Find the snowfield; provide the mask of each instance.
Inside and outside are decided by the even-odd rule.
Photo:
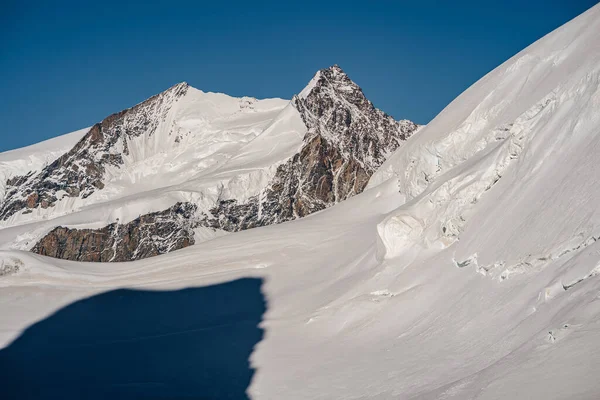
[[[123,287],[151,293],[207,288],[244,278],[258,278],[267,308],[258,317],[263,335],[247,349],[242,365],[223,367],[200,351],[185,368],[200,378],[213,368],[241,368],[252,372],[241,386],[251,399],[598,399],[600,393],[600,221],[600,9],[600,4],[528,47],[473,85],[409,140],[373,176],[366,191],[335,206],[299,220],[235,233],[168,254],[139,261],[109,264],[68,262],[5,248],[0,253],[0,367],[0,387],[19,388],[13,377],[31,376],[25,398],[45,398],[81,385],[86,397],[109,393],[127,397],[224,396],[223,387],[194,386],[194,377],[154,374],[152,382],[139,380],[131,370],[118,374],[86,373],[86,365],[50,372],[47,379],[33,364],[51,366],[58,353],[69,359],[74,344],[60,341],[61,331],[45,328],[73,304]],[[302,135],[294,114],[278,101],[271,101],[258,115],[230,114],[217,129],[232,136],[214,145],[219,149],[237,145],[236,156],[200,172],[178,164],[177,157],[156,152],[156,165],[138,165],[129,176],[116,178],[111,186],[147,184],[142,176],[159,168],[172,168],[174,177],[186,172],[220,181],[238,170],[256,171],[296,150]],[[68,334],[84,354],[95,357],[109,351],[141,347],[138,364],[167,363],[167,355],[181,333],[206,341],[230,331],[248,332],[242,323],[255,320],[248,309],[233,316],[222,310],[235,299],[227,294],[211,303],[191,303],[172,311],[185,321],[191,308],[203,314],[208,307],[215,316],[207,326],[167,325],[149,315],[150,333],[122,327],[116,316],[92,334],[74,320]],[[111,209],[132,200],[122,196],[66,216],[71,224],[107,219]],[[34,223],[0,230],[0,243],[26,236],[44,226]],[[182,133],[205,122],[185,118],[185,107],[178,116]],[[287,126],[257,140],[246,140],[276,124]],[[248,173],[248,183],[229,188],[249,192],[253,181],[264,178]],[[265,147],[274,149],[275,159],[256,159]],[[211,160],[215,153],[193,156]],[[191,184],[188,176],[177,188]],[[234,347],[240,337],[225,344]]]

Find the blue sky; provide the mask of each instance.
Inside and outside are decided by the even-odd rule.
[[[181,81],[186,81],[196,88],[241,96],[289,98],[303,88],[318,69],[337,63],[358,83],[376,106],[397,118],[406,118],[425,124],[458,95],[482,76],[526,46],[595,4],[596,0],[380,1],[364,2],[336,1],[176,1],[39,1],[5,0],[0,13],[0,112],[2,135],[0,151],[20,147],[91,125],[112,113],[133,105]]]

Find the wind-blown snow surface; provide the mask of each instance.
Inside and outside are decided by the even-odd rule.
[[[268,309],[261,325],[266,334],[250,356],[255,373],[247,393],[254,399],[408,398],[507,399],[595,399],[600,397],[600,382],[595,374],[600,366],[600,195],[598,155],[600,141],[600,5],[531,46],[469,88],[395,154],[372,179],[369,190],[331,208],[296,221],[237,233],[166,255],[131,263],[107,265],[67,262],[16,251],[1,252],[6,275],[0,278],[0,341],[7,345],[30,325],[74,301],[119,287],[166,289],[201,286],[248,276],[263,278]]]

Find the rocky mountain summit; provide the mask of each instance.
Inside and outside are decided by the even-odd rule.
[[[206,215],[205,224],[228,231],[235,231],[282,222],[302,217],[330,206],[362,192],[371,176],[393,151],[417,129],[417,125],[407,120],[397,121],[374,106],[364,95],[361,89],[338,66],[334,66],[318,72],[303,92],[293,98],[292,102],[308,129],[299,152],[278,168],[274,177],[262,193],[243,204],[238,204],[236,199],[223,200]]]
[[[93,126],[83,138],[69,151],[44,168],[39,173],[13,177],[7,181],[7,192],[3,202],[0,206],[0,219],[5,220],[16,213],[21,212],[27,213],[38,206],[44,208],[53,207],[57,201],[66,196],[86,198],[96,191],[104,188],[104,178],[107,168],[112,167],[118,168],[123,162],[123,157],[129,155],[128,139],[143,135],[152,136],[160,122],[164,120],[173,104],[187,92],[189,86],[185,83],[181,83],[133,107],[111,115]]]
[[[73,229],[57,227],[40,240],[32,249],[36,253],[78,261],[127,261],[164,253],[194,244],[194,229],[203,228],[233,232],[287,221],[300,218],[333,205],[363,191],[373,173],[409,137],[417,130],[417,125],[407,120],[398,121],[375,107],[365,96],[360,87],[351,80],[338,65],[318,71],[305,89],[291,100],[291,105],[307,128],[298,151],[274,167],[274,173],[258,194],[242,199],[235,197],[220,198],[210,207],[200,207],[193,202],[181,202],[166,210],[143,215],[133,221],[122,224],[116,222],[99,229]],[[121,154],[127,152],[127,138],[142,134],[151,135],[160,118],[164,119],[169,108],[189,87],[181,83],[133,108],[109,117],[96,126],[70,151],[36,175],[16,178],[1,209],[0,217],[5,218],[13,213],[37,207],[51,207],[59,196],[86,196],[103,188],[103,177],[107,166],[118,168],[122,161]]]

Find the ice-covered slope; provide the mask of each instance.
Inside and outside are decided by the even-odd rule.
[[[453,251],[459,261],[476,254],[482,269],[494,269],[494,274],[506,275],[539,268],[562,254],[600,237],[600,211],[597,206],[600,199],[599,170],[596,160],[598,152],[600,56],[598,7],[518,54],[475,84],[452,103],[404,147],[387,161],[369,183],[373,186],[386,179],[395,180],[407,203],[380,228],[387,255],[396,255],[406,239],[419,238],[425,247],[446,247],[458,241]]]
[[[92,127],[77,144],[41,170],[20,178],[14,175],[0,210],[4,225],[13,225],[43,218],[51,218],[78,210],[91,204],[96,204],[182,183],[222,165],[246,143],[256,138],[267,127],[280,121],[278,117],[289,101],[278,99],[257,100],[252,98],[234,98],[220,93],[205,93],[182,83],[131,108],[112,115]],[[291,148],[298,145],[305,129],[299,116],[284,114],[283,118],[292,128],[279,133]],[[272,155],[273,162],[288,156],[283,150]]]
[[[263,181],[273,174],[268,170],[297,151],[306,128],[297,112],[290,112],[288,100],[274,99],[234,98],[220,93],[206,93],[182,83],[129,109],[109,117],[92,128],[68,135],[71,141],[62,140],[60,149],[50,141],[31,147],[3,153],[0,174],[6,175],[1,185],[8,183],[7,195],[1,204],[5,219],[1,222],[0,241],[6,247],[31,248],[44,233],[59,225],[98,228],[117,221],[128,222],[144,214],[166,210],[180,201],[195,201],[208,207],[213,205],[221,187],[225,186],[237,194],[258,191]],[[237,162],[234,168],[224,166],[232,156],[246,154],[246,149],[260,135],[263,148],[243,163]]]
[[[418,127],[408,120],[397,121],[373,106],[360,89],[337,65],[319,71],[309,85],[291,101],[272,99],[233,98],[222,94],[201,92],[183,83],[94,125],[75,146],[41,171],[11,179],[7,197],[1,206],[5,228],[0,231],[0,247],[30,249],[41,254],[81,261],[125,261],[156,254],[157,249],[174,250],[224,233],[291,220],[328,207],[362,191],[373,173]],[[165,233],[164,225],[173,231]]]
[[[600,393],[596,371],[600,368],[600,243],[597,239],[600,168],[594,160],[600,145],[600,10],[598,6],[536,43],[476,83],[395,154],[365,192],[324,211],[296,221],[249,230],[147,260],[107,265],[63,261],[17,251],[2,252],[4,276],[0,278],[0,337],[7,347],[0,351],[0,365],[12,365],[0,378],[4,391],[17,394],[41,388],[49,395],[77,389],[91,397],[106,393],[136,396],[162,395],[227,397],[234,385],[194,385],[213,368],[223,368],[225,376],[234,376],[238,368],[250,371],[248,394],[252,399],[393,399],[597,399]],[[261,278],[267,309],[259,326],[264,332],[248,355],[206,365],[203,352],[192,346],[182,376],[172,376],[162,365],[178,365],[169,357],[182,339],[189,343],[217,340],[210,337],[246,332],[252,313],[230,316],[225,300],[191,306],[195,312],[212,317],[190,328],[188,306],[155,311],[179,316],[180,323],[156,324],[155,313],[143,309],[134,316],[141,329],[128,329],[103,314],[102,328],[92,332],[64,316],[85,316],[111,306],[115,312],[139,297],[114,288],[136,288],[139,294],[181,289],[205,291],[241,277]],[[108,354],[113,366],[141,364],[152,374],[140,379],[135,370],[117,369],[120,374],[79,363],[51,368],[57,352],[65,360],[106,360]],[[221,351],[230,350],[243,336],[235,337]],[[53,347],[47,333],[66,345]],[[15,377],[28,377],[21,387]],[[29,362],[33,348],[36,362]]]
[[[211,227],[232,231],[279,223],[302,217],[340,202],[363,191],[369,179],[379,166],[416,131],[417,125],[407,120],[397,121],[374,106],[364,95],[361,89],[335,64],[330,68],[319,71],[304,90],[292,100],[292,106],[299,114],[308,130],[303,139],[301,148],[291,157],[279,166],[267,185],[255,196],[243,202],[237,198],[225,197],[211,210],[205,221]]]
[[[73,147],[90,129],[86,128],[47,140],[33,145],[18,149],[0,153],[0,202],[3,201],[6,193],[7,181],[13,178],[31,173],[38,172]]]

